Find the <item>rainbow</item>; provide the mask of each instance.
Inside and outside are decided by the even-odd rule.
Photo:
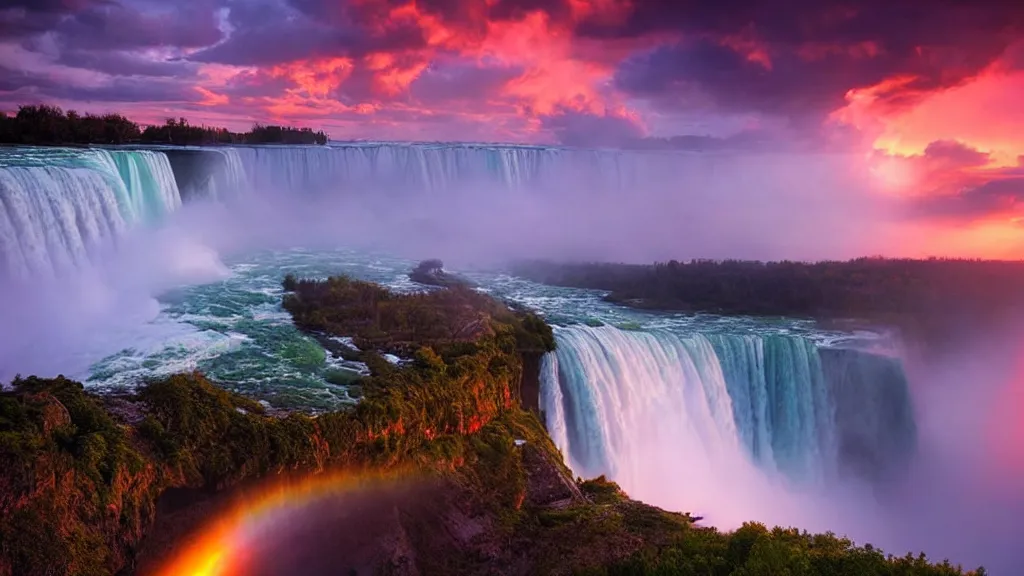
[[[254,558],[254,551],[261,537],[281,524],[290,514],[322,500],[388,486],[394,486],[412,479],[412,474],[406,471],[370,472],[343,471],[325,473],[297,478],[276,479],[252,490],[248,490],[212,520],[187,538],[183,550],[172,557],[155,574],[159,576],[237,576],[249,573],[246,568]]]

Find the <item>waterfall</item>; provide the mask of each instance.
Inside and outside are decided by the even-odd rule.
[[[181,201],[176,181],[169,162],[165,154],[158,152],[140,150],[107,152],[102,150],[98,153],[105,159],[109,157],[112,161],[124,187],[124,192],[122,212],[128,222],[150,224],[158,222],[167,215],[180,207]],[[115,181],[115,188],[120,189]]]
[[[486,187],[509,191],[525,191],[563,188],[567,185],[593,190],[622,189],[633,186],[643,174],[659,174],[668,168],[678,169],[680,155],[610,151],[577,150],[527,146],[462,144],[351,143],[326,146],[245,146],[201,149],[205,154],[226,155],[226,161],[215,162],[214,178],[237,187],[253,187],[265,192],[324,193],[433,192]],[[216,197],[217,193],[205,190],[194,195],[201,197]]]
[[[722,367],[733,404],[733,414],[745,446],[758,463],[770,469],[778,469],[798,478],[817,478],[830,473],[834,455],[834,409],[825,380],[817,347],[805,339],[785,336],[715,335],[711,336],[716,352],[716,360]]]
[[[225,194],[232,194],[237,195],[242,194],[249,189],[251,185],[248,178],[242,156],[239,150],[234,148],[218,149],[218,152],[224,156],[225,162],[225,169],[220,173],[214,185],[218,191],[223,190]]]
[[[512,147],[478,147],[463,145],[419,145],[384,144],[317,147],[255,147],[239,149],[248,178],[259,186],[272,191],[320,192],[327,191],[336,192],[409,188],[425,191],[447,190],[462,184],[488,182],[513,190],[535,182],[547,166],[556,160],[557,152],[542,148]]]
[[[550,434],[576,473],[585,477],[604,474],[641,493],[669,460],[710,471],[750,474],[754,467],[761,476],[791,484],[821,486],[842,473],[855,474],[861,479],[876,479],[911,455],[915,433],[907,383],[896,360],[851,350],[819,350],[814,343],[799,337],[775,335],[699,334],[682,335],[666,331],[625,331],[610,327],[569,326],[556,328],[557,350],[544,358],[540,402]]]
[[[102,244],[115,240],[130,226],[156,222],[178,208],[181,201],[168,158],[160,152],[128,150],[76,149],[31,149],[13,148],[0,155],[0,274],[22,278],[51,274],[81,265]]]

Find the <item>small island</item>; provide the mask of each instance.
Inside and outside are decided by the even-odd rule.
[[[446,272],[442,261],[438,259],[429,259],[420,262],[409,274],[409,278],[413,281],[424,285],[444,287],[450,287],[458,285],[472,287],[473,283],[468,280],[457,275]]]
[[[984,571],[965,572],[946,563],[931,564],[922,556],[891,557],[870,546],[856,546],[847,539],[749,523],[733,533],[695,525],[698,518],[635,502],[607,479],[574,479],[534,411],[524,407],[530,361],[556,347],[551,328],[538,318],[460,284],[422,294],[396,294],[380,286],[343,277],[311,281],[288,276],[283,304],[299,328],[312,334],[351,338],[355,356],[369,367],[370,375],[360,380],[362,399],[350,408],[317,415],[275,412],[256,402],[223,389],[196,372],[144,384],[131,394],[96,395],[69,379],[18,378],[0,394],[0,576],[152,574],[237,490],[281,476],[311,476],[350,470],[382,472],[412,469],[431,482],[430,497],[399,502],[395,519],[383,525],[359,566],[333,566],[340,573],[358,569],[384,574],[587,574],[592,575],[707,574],[716,576],[785,574],[982,576]],[[408,361],[388,363],[385,353]]]

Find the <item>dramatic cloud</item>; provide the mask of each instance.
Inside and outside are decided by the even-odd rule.
[[[140,57],[132,53],[118,52],[74,50],[62,52],[57,62],[66,66],[92,70],[114,76],[186,77],[194,76],[199,67],[193,63],[182,60],[162,60]]]
[[[563,109],[544,118],[544,125],[552,131],[560,142],[570,146],[589,147],[619,147],[628,145],[642,137],[644,133],[641,127],[631,118],[613,115],[600,116],[568,109]]]
[[[0,7],[0,102],[9,109],[21,103],[46,101],[93,110],[135,111],[148,120],[176,113],[241,129],[259,120],[326,128],[334,138],[463,139],[690,150],[852,151],[866,153],[868,169],[883,189],[908,198],[914,218],[947,218],[962,209],[964,220],[1006,218],[1014,175],[1024,151],[1024,31],[1024,9],[1014,2],[936,0],[793,0],[784,7],[754,0],[722,3],[660,0],[193,0],[171,3],[150,0],[7,0]],[[919,200],[928,194],[941,197],[933,207]]]
[[[1009,178],[992,180],[954,195],[929,197],[922,199],[919,204],[919,209],[927,215],[940,217],[956,221],[969,221],[986,220],[994,215],[1000,215],[1015,223],[1024,221],[1024,177]]]
[[[936,141],[929,144],[925,150],[925,157],[938,163],[946,164],[954,168],[982,167],[990,162],[990,155],[956,141]]]
[[[88,49],[139,49],[159,47],[190,48],[205,46],[220,40],[221,36],[212,7],[203,3],[181,3],[166,6],[158,12],[149,12],[135,9],[126,5],[109,2],[71,13],[54,28],[56,34],[69,50]]]

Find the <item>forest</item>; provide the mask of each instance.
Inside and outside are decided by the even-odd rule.
[[[194,145],[240,144],[326,144],[329,137],[323,132],[310,129],[255,124],[249,132],[238,133],[222,128],[190,124],[186,118],[170,118],[162,125],[143,126],[119,114],[96,115],[79,113],[73,110],[65,111],[56,106],[41,105],[37,106],[21,106],[15,115],[0,112],[0,144],[43,145],[87,145],[91,144],[114,145],[137,144]]]
[[[546,284],[608,291],[606,300],[639,308],[735,315],[807,317],[822,321],[859,320],[890,324],[928,336],[943,337],[966,326],[988,326],[1017,316],[1024,303],[1024,262],[937,258],[923,259],[898,259],[867,257],[844,261],[799,262],[787,261],[700,260],[659,262],[652,265],[588,263],[562,264],[536,261],[519,263],[512,268],[515,274]]]

